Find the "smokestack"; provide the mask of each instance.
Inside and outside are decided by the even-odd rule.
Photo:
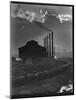
[[[48,34],[45,38],[44,36],[44,47],[46,48],[47,56],[48,54]]]
[[[49,35],[49,45],[48,43],[49,47],[49,53],[48,51],[49,55],[49,56],[53,57],[53,32],[50,32]]]
[[[53,56],[55,56],[55,45],[53,48]]]
[[[44,38],[44,46],[46,49],[46,53],[47,51],[48,57],[52,56],[51,57],[55,56],[53,54],[53,32],[51,32],[45,37]]]
[[[51,51],[52,56],[51,54],[52,58],[54,56],[53,53],[53,32],[51,32],[51,44],[52,44],[51,46],[52,52]]]
[[[47,34],[46,39],[46,43],[47,45],[46,50],[49,57],[49,47],[48,43],[49,45],[48,36]]]
[[[49,32],[48,38],[49,36],[48,41],[48,48],[49,46],[48,50],[49,49],[48,53],[50,57],[51,55],[51,34]]]
[[[44,46],[46,49],[47,55],[48,53],[48,34],[45,38],[44,36]]]

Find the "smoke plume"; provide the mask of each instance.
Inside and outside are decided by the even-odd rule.
[[[34,22],[34,21],[42,23],[44,23],[48,17],[49,16],[54,16],[61,22],[59,23],[63,23],[65,21],[70,21],[71,23],[72,19],[72,16],[68,14],[53,14],[49,13],[49,11],[48,10],[42,11],[44,10],[40,10],[39,13],[36,12],[23,9],[20,5],[17,5],[16,9],[14,9],[11,15],[12,17],[16,17],[23,18],[29,21],[30,22]]]
[[[48,16],[55,16],[58,20],[59,18],[60,23],[64,23],[62,22],[67,21],[71,22],[72,20],[72,16],[67,14],[68,15],[64,14],[66,15],[61,14],[55,15],[57,14],[51,14]]]
[[[19,4],[14,11],[13,9],[13,11],[11,15],[12,17],[16,17],[23,18],[29,21],[30,22],[36,21],[39,22],[44,23],[46,19],[46,15],[45,17],[46,14],[42,13],[36,13],[36,12],[23,9]]]
[[[61,22],[59,23],[63,23],[65,21],[70,21],[71,23],[72,19],[72,16],[68,14],[52,14],[47,11],[49,10],[46,10],[44,15],[47,17],[50,16],[54,16]],[[41,9],[40,12],[41,13],[43,14],[43,11]]]

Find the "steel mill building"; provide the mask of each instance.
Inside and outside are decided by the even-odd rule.
[[[39,43],[33,40],[27,42],[27,44],[22,47],[18,48],[19,52],[19,57],[23,60],[24,60],[28,58],[32,58],[30,59],[41,57],[52,57],[53,59],[55,52],[55,47],[53,45],[53,33],[49,33],[48,35],[44,37],[43,42],[44,40],[44,47],[38,44]]]
[[[19,52],[19,57],[23,59],[24,60],[27,58],[33,58],[31,59],[39,57],[43,57],[47,56],[46,49],[47,48],[43,47],[36,42],[37,41],[32,40],[28,42],[27,43],[25,46],[18,48]]]

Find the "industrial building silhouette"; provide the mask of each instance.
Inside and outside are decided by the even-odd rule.
[[[54,57],[55,51],[55,49],[53,45],[53,33],[49,33],[48,35],[44,37],[43,42],[44,40],[44,47],[40,45],[39,45],[37,41],[33,40],[27,42],[26,45],[25,45],[22,47],[18,48],[19,52],[19,57],[23,60],[28,59],[26,58],[30,58],[34,59],[32,58],[45,57]]]
[[[36,41],[32,40],[28,42],[27,43],[25,46],[18,48],[19,50],[19,57],[20,57],[24,60],[27,58],[31,58],[42,57],[47,56],[46,49],[46,48],[39,45]]]

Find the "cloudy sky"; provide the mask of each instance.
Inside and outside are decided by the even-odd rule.
[[[43,46],[43,38],[51,31],[53,31],[54,39],[54,43],[56,52],[62,52],[63,54],[64,50],[67,52],[71,52],[72,50],[72,7],[70,6],[66,7],[68,6],[60,6],[48,5],[50,6],[46,5],[39,5],[27,4],[23,4],[11,3],[11,12],[10,10],[11,16],[11,23],[10,21],[11,27],[10,25],[11,31],[11,52],[12,56],[14,56],[18,55],[18,50],[17,48],[26,44],[27,41],[31,40],[35,39],[34,40],[38,41],[39,44]]]

